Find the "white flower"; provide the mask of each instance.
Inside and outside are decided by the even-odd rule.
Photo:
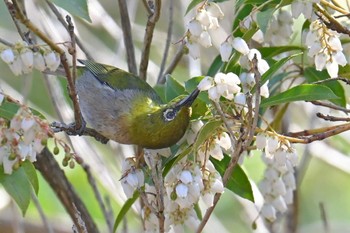
[[[257,149],[261,150],[265,148],[267,141],[265,134],[259,133],[256,137],[256,145]]]
[[[44,53],[44,58],[47,68],[51,71],[56,71],[56,70],[60,64],[60,56],[56,52],[50,51],[46,51],[48,52]]]
[[[212,78],[213,77],[207,76],[203,78],[200,82],[197,87],[200,91],[204,91],[208,90],[212,87],[214,86],[214,79]]]
[[[326,67],[327,71],[331,78],[335,78],[338,77],[338,71],[339,69],[338,64],[334,59],[333,61],[329,61],[326,63]]]
[[[9,64],[13,62],[14,62],[15,56],[13,50],[11,48],[7,48],[3,50],[0,55],[2,59],[5,63]]]
[[[317,55],[316,53],[315,60],[315,64],[316,70],[321,71],[323,70],[324,66],[325,66],[328,59],[329,59],[327,54],[322,53],[318,53]]]
[[[207,12],[213,17],[221,19],[224,17],[224,14],[218,4],[217,4],[213,2],[209,2],[206,9],[207,9]]]
[[[187,170],[183,170],[180,175],[180,178],[179,178],[184,184],[188,184],[192,182],[193,180],[193,178],[191,172]]]
[[[287,210],[287,205],[283,197],[281,196],[277,196],[272,202],[272,204],[274,208],[282,213],[286,212]]]
[[[266,98],[270,97],[269,96],[269,91],[268,87],[269,79],[265,84],[260,87],[260,95]]]
[[[275,137],[268,137],[267,140],[267,145],[265,150],[266,150],[271,153],[275,152],[278,148],[279,146],[279,142],[277,138]]]
[[[9,64],[9,67],[14,74],[14,75],[18,76],[22,74],[23,72],[23,67],[21,59],[19,57],[15,57],[14,61],[13,62]]]
[[[222,61],[226,62],[229,61],[230,56],[232,51],[232,47],[231,44],[227,41],[225,41],[221,44],[220,49],[220,53]]]
[[[211,38],[208,32],[209,31],[203,31],[200,35],[198,41],[203,47],[208,48],[212,46]]]
[[[120,179],[122,187],[126,196],[129,198],[133,196],[134,191],[144,185],[144,175],[142,170],[140,169],[136,169],[135,166],[136,162],[131,158],[127,158],[123,161],[122,165],[123,175],[121,179]]]
[[[35,52],[34,55],[34,68],[35,68],[40,71],[44,71],[46,68],[45,60],[44,59],[43,55],[39,52]]]
[[[188,23],[187,27],[190,33],[194,36],[199,37],[201,34],[203,30],[202,25],[198,20],[194,19],[193,19]]]
[[[271,222],[275,221],[277,217],[276,216],[276,209],[270,204],[264,204],[261,210],[261,212],[262,216]]]
[[[188,49],[190,56],[194,59],[198,59],[200,56],[200,48],[198,44],[199,43],[195,43],[187,40],[186,43],[186,45]]]
[[[236,105],[236,107],[240,112],[246,104],[246,97],[244,93],[236,93],[238,94],[234,97],[234,101]]]
[[[199,131],[204,124],[202,121],[193,121],[192,123],[191,121],[190,127],[189,127],[185,136],[188,144],[190,145],[194,143]]]
[[[232,47],[239,52],[244,55],[247,55],[250,51],[250,50],[247,44],[242,38],[238,37],[237,37],[233,39],[232,43]]]
[[[208,27],[210,26],[211,22],[211,17],[207,11],[203,9],[201,10],[197,13],[196,18],[203,26]]]
[[[286,193],[286,187],[282,179],[283,178],[279,178],[273,182],[272,185],[272,194],[276,196],[281,195],[285,195]]]
[[[188,188],[185,184],[181,183],[177,185],[176,188],[176,193],[178,197],[182,198],[186,198],[188,194]]]
[[[21,51],[20,55],[22,62],[22,63],[26,69],[31,70],[33,66],[34,61],[33,58],[33,54],[32,50],[28,49],[25,49]]]
[[[268,71],[270,67],[269,68],[269,64],[265,61],[267,60],[261,59],[259,59],[257,64],[259,73],[262,75],[267,71]]]

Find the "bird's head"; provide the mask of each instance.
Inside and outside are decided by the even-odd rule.
[[[182,138],[188,126],[191,113],[191,105],[199,94],[199,90],[196,89],[188,96],[179,100],[175,100],[165,105],[155,106],[150,109],[146,112],[143,112],[136,108],[135,110],[139,112],[139,114],[135,113],[132,124],[132,136],[134,143],[145,148],[154,149],[158,149],[168,147],[173,145]]]

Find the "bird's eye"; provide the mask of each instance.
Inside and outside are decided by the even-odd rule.
[[[172,121],[175,117],[176,115],[176,111],[174,109],[170,108],[168,109],[166,109],[163,113],[163,114],[165,121]]]

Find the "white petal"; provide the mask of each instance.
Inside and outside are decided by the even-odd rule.
[[[301,2],[297,1],[293,1],[291,5],[292,14],[293,18],[298,18],[302,12],[303,6]]]
[[[209,98],[215,102],[218,102],[220,98],[221,95],[219,94],[217,88],[215,87],[213,87],[209,89],[208,92]]]
[[[270,67],[269,68],[269,64],[265,61],[267,60],[261,59],[259,59],[257,64],[259,73],[262,75],[267,71],[268,71]]]
[[[10,64],[9,65],[9,66],[11,70],[14,74],[15,75],[17,76],[22,74],[23,72],[23,65],[21,59],[19,57],[15,57],[15,60]]]
[[[288,209],[285,201],[282,196],[279,196],[273,200],[272,203],[273,207],[282,213],[283,213]]]
[[[277,138],[275,137],[268,137],[267,140],[267,149],[269,152],[273,152],[276,151],[279,146],[279,142]]]
[[[238,37],[237,37],[233,39],[232,43],[232,47],[239,52],[244,55],[247,55],[250,51],[250,50],[246,42],[242,38]]]
[[[44,58],[40,52],[35,52],[34,55],[34,66],[37,70],[42,71],[44,71],[46,68],[46,66]]]
[[[220,161],[224,158],[224,157],[221,147],[217,144],[215,144],[214,148],[210,150],[210,155],[214,158]]]
[[[261,211],[262,216],[272,222],[276,220],[276,211],[275,209],[271,204],[267,204],[265,203],[262,208]]]
[[[187,197],[188,193],[188,187],[184,184],[181,183],[177,185],[176,188],[176,193],[178,197],[183,198]]]
[[[316,70],[321,71],[322,71],[324,67],[326,64],[328,57],[325,53],[318,53],[317,55],[316,53],[315,60],[315,66]]]
[[[265,170],[264,177],[269,181],[275,181],[277,180],[279,175],[278,176],[278,172],[273,168],[269,167]]]
[[[2,59],[5,63],[9,64],[13,62],[15,58],[15,56],[11,48],[6,48],[8,49],[3,50],[0,55]]]
[[[338,65],[344,66],[348,63],[347,62],[346,58],[343,52],[339,51],[333,55],[333,58]]]
[[[221,44],[220,49],[220,53],[222,61],[226,62],[229,61],[230,56],[232,51],[232,47],[230,43],[226,41],[225,41]]]
[[[231,141],[229,135],[225,132],[223,132],[223,134],[222,132],[217,140],[217,143],[223,148],[226,150],[230,149],[231,147]]]
[[[185,184],[191,183],[193,180],[193,178],[191,172],[187,170],[185,170],[181,172],[180,177],[179,179]]]
[[[340,37],[334,36],[330,36],[328,39],[328,45],[331,46],[332,49],[336,51],[341,51],[343,50],[341,42],[339,38]]]
[[[208,48],[212,46],[211,39],[210,35],[209,35],[208,31],[203,31],[200,35],[198,42],[203,46],[203,47]]]
[[[203,30],[202,27],[201,23],[197,20],[196,19],[192,19],[188,24],[187,26],[189,31],[190,31],[191,34],[197,37],[199,37]]]
[[[186,45],[189,51],[189,55],[194,59],[198,59],[200,56],[200,48],[198,44],[199,43],[186,42]]]
[[[24,66],[28,69],[32,69],[34,61],[33,58],[34,58],[33,56],[33,52],[30,50],[28,49],[26,50],[20,54],[21,59]]]
[[[278,178],[272,185],[272,194],[276,196],[279,195],[285,195],[286,193],[286,188],[284,183],[282,179],[283,178]]]
[[[270,97],[269,96],[268,82],[267,82],[262,86],[260,88],[260,95],[266,98]]]
[[[288,172],[282,176],[284,177],[282,178],[285,183],[287,187],[287,188],[294,189],[292,190],[296,189],[296,182],[294,174],[292,172]]]
[[[217,18],[222,19],[224,16],[224,14],[218,4],[214,3],[215,2],[210,2],[209,4],[208,2],[207,9],[206,7],[208,13],[212,16]]]
[[[261,53],[256,49],[251,49],[247,55],[247,56],[250,62],[251,61],[252,61],[255,56],[256,56],[256,57],[258,61],[261,60]]]
[[[259,133],[256,137],[256,145],[257,149],[261,150],[265,148],[267,141],[265,134],[260,133],[260,135]]]
[[[203,26],[208,27],[209,27],[209,26],[211,22],[210,20],[210,16],[206,10],[202,9],[203,10],[199,10],[201,11],[197,13],[196,18]]]
[[[131,186],[135,188],[138,187],[138,178],[136,174],[134,173],[129,173],[126,178],[127,183]]]
[[[235,106],[241,109],[243,108],[244,105],[245,107],[246,101],[246,97],[244,93],[239,93],[235,96],[234,101],[237,106]]]
[[[337,62],[334,60],[331,62],[327,62],[326,65],[327,71],[331,78],[335,78],[338,77],[338,73],[339,69]]]
[[[200,82],[197,87],[200,91],[204,91],[208,90],[212,87],[214,86],[214,81],[212,77],[208,76],[207,76],[203,78]]]

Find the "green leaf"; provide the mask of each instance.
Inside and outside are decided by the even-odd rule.
[[[75,1],[69,0],[49,0],[52,2],[56,5],[64,9],[73,15],[84,19],[88,21],[88,22],[92,22],[91,21],[88,10],[87,0],[73,0]]]
[[[280,60],[275,63],[262,75],[261,80],[261,85],[262,85],[274,75],[286,62],[293,58],[302,54],[303,53],[297,53],[284,58]],[[253,92],[255,91],[255,87],[252,91]]]
[[[165,164],[163,171],[163,176],[164,178],[173,166],[175,164],[182,159],[191,152],[193,147],[192,146],[188,146],[186,149],[182,150],[180,154],[177,155]]]
[[[14,171],[10,175],[6,174],[4,174],[4,171],[2,166],[0,166],[0,182],[3,186],[7,192],[15,201],[21,210],[22,211],[22,215],[24,216],[29,205],[31,196],[31,185],[26,174],[25,169],[21,167]]]
[[[132,198],[130,198],[126,201],[121,209],[118,214],[114,223],[113,230],[113,232],[116,232],[117,229],[122,220],[126,217],[125,216],[131,207],[135,202],[138,198],[140,194],[139,193],[138,191],[135,191]]]
[[[222,125],[222,121],[220,120],[213,120],[215,121],[210,121],[205,124],[200,130],[198,133],[196,140],[193,146],[194,151],[197,151],[199,148],[205,141],[206,140]]]
[[[21,166],[26,174],[28,179],[35,191],[36,195],[38,195],[39,187],[39,183],[36,171],[34,166],[30,161],[26,160],[21,164]]]
[[[165,93],[166,101],[168,102],[177,97],[183,94],[185,94],[185,88],[175,79],[169,75],[168,74],[166,78],[165,89]]]
[[[186,14],[187,16],[187,13],[195,7],[195,6],[204,1],[205,0],[192,0],[190,4],[188,6],[186,10],[185,16]]]
[[[237,164],[234,168],[232,174],[227,183],[226,188],[243,198],[247,199],[253,202],[254,202],[254,198],[251,185],[247,176],[241,167]],[[223,176],[231,159],[230,157],[225,154],[223,159],[220,161],[217,160],[212,158],[210,159],[221,176]]]
[[[327,79],[331,80],[323,83],[319,85],[321,85],[326,86],[332,90],[334,94],[335,94],[340,98],[329,100],[333,103],[340,106],[345,107],[346,105],[346,99],[345,92],[343,87],[339,82],[339,81],[333,79],[329,79],[329,76],[326,70],[322,71],[318,71],[314,68],[310,67],[305,69],[304,74],[305,79],[310,83],[311,83]]]
[[[274,47],[265,47],[259,48],[259,50],[261,54],[264,59],[271,58],[275,56],[283,53],[297,50],[302,51],[304,51],[304,47],[298,46],[278,46]]]
[[[257,14],[257,23],[262,32],[265,33],[267,29],[269,21],[270,21],[271,17],[272,17],[275,10],[275,8],[270,8],[265,11],[259,12]]]
[[[322,85],[308,84],[301,84],[303,85],[296,86],[283,92],[262,100],[261,105],[261,107],[265,107],[286,103],[297,101],[309,101],[334,99],[339,98],[339,97],[335,95],[331,89],[327,87]]]
[[[11,102],[10,102],[5,99],[1,105],[0,106],[0,118],[3,118],[10,121],[18,111],[20,107],[18,104]],[[39,112],[31,108],[30,107],[31,112],[35,115],[41,118],[41,119],[45,119],[45,117]]]
[[[214,60],[208,70],[207,75],[208,76],[214,77],[217,72],[218,74],[218,72],[222,66],[223,64],[222,59],[221,61],[221,57],[219,54]]]

